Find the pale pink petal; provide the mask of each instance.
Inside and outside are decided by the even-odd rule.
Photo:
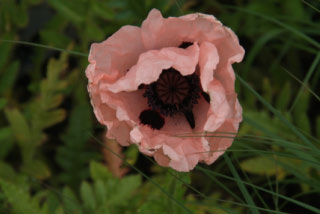
[[[95,85],[91,84],[88,85],[88,90],[90,94],[91,102],[96,117],[101,124],[107,125],[113,123],[113,122],[116,118],[114,109],[110,108],[107,104],[105,104],[101,101],[100,92]]]
[[[164,134],[162,131],[154,130],[147,126],[140,126],[133,129],[130,134],[132,141],[137,143],[141,152],[149,155],[153,155],[158,152],[161,148],[162,152],[157,154],[165,155],[169,160],[165,166],[169,166],[179,171],[189,171],[195,167],[198,162],[207,158],[207,153],[208,149],[205,149],[203,143],[199,142],[199,138],[192,138],[188,137],[184,138],[173,135]],[[163,155],[159,157],[164,158]]]
[[[91,101],[96,117],[100,123],[106,125],[108,128],[107,137],[111,139],[115,139],[122,145],[129,145],[129,140],[130,128],[127,123],[128,122],[120,122],[116,117],[116,110],[111,107],[106,103],[104,103],[102,98],[105,93],[103,93],[97,90],[97,89],[94,85],[88,86],[91,96]]]
[[[180,17],[178,18],[183,19],[191,21],[196,19],[200,17],[203,18],[204,18],[211,22],[215,22],[217,25],[221,25],[223,24],[212,15],[205,14],[201,13],[194,13],[192,14],[188,14]]]
[[[196,165],[202,158],[203,154],[201,153],[204,151],[201,144],[200,146],[198,140],[197,139],[195,143],[195,140],[191,139],[192,140],[184,140],[184,143],[188,143],[187,145],[182,143],[181,143],[177,146],[173,148],[169,146],[170,144],[165,145],[162,147],[163,149],[164,154],[168,156],[170,160],[169,165],[169,166],[178,171],[186,172],[192,170]]]
[[[235,124],[239,124],[242,120],[242,108],[237,98],[237,94],[236,93],[232,93],[227,95],[227,99],[231,110],[229,116],[228,114],[228,119],[232,119],[232,122]]]
[[[199,54],[199,48],[196,43],[186,49],[184,49],[171,47],[158,50],[154,50],[148,51],[140,55],[139,59],[136,65],[131,68],[127,74],[111,85],[107,83],[100,87],[102,87],[115,93],[122,91],[132,91],[136,90],[140,84],[149,84],[156,81],[161,73],[163,69],[168,69],[172,67],[180,71],[182,75],[188,75],[193,73],[198,62]]]
[[[126,146],[130,145],[130,132],[132,128],[126,122],[121,121],[114,123],[107,132],[107,138],[112,139],[116,139],[117,142],[123,146]]]
[[[174,115],[171,117],[166,117],[164,126],[161,130],[161,132],[170,135],[176,135],[182,133],[189,133],[194,131],[190,128],[190,127],[185,117],[182,113],[177,113],[179,114]]]
[[[212,80],[209,86],[209,90],[210,100],[211,110],[209,114],[208,115],[208,120],[207,120],[205,125],[204,126],[204,130],[212,132],[219,128],[224,122],[230,113],[230,108],[225,92],[225,90],[218,80]]]
[[[105,103],[113,109],[115,110],[116,114],[116,118],[120,121],[130,121],[133,125],[135,124],[139,124],[140,121],[139,118],[140,113],[147,108],[148,108],[147,101],[143,96],[143,91],[141,90],[137,90],[139,91],[127,92],[123,92],[117,93],[115,94],[111,92],[107,92],[101,93],[101,99],[103,103]]]
[[[195,128],[192,130],[190,129],[189,133],[195,132],[200,132],[200,133],[204,131],[204,127],[207,122],[209,114],[211,113],[211,108],[209,103],[202,97],[196,101],[198,101],[198,104],[194,105],[193,112],[196,123],[195,124]]]
[[[219,56],[216,47],[211,43],[207,42],[203,42],[200,46],[199,67],[200,65],[200,78],[202,89],[206,92],[208,91],[208,87],[210,82],[213,80],[214,76],[214,71],[219,61]]]
[[[193,42],[198,41],[200,44],[204,41],[213,42],[222,38],[225,37],[226,33],[227,33],[221,23],[212,16],[208,16],[200,13],[192,15],[179,17],[171,17],[164,19],[159,11],[154,8],[149,14],[147,18],[142,25],[142,33],[143,43],[147,49],[156,49],[164,47],[179,46],[183,41]]]
[[[227,36],[223,39],[220,41],[215,43],[216,47],[217,47],[220,59],[220,61],[215,72],[214,77],[218,79],[222,84],[224,87],[226,91],[226,93],[233,93],[234,91],[234,87],[235,75],[232,66],[233,63],[242,61],[245,52],[243,48],[239,44],[238,38],[235,35],[229,28],[226,28],[226,32],[228,32]]]
[[[154,158],[156,161],[160,166],[168,167],[169,166],[170,160],[168,156],[164,155],[162,148],[160,149],[158,149],[154,154]]]
[[[131,26],[124,26],[102,43],[93,43],[90,49],[89,60],[90,64],[87,69],[86,73],[89,80],[97,84],[102,74],[108,77],[112,80],[116,77],[123,75],[131,66],[135,64],[139,56],[145,49],[142,43],[141,33],[141,29],[137,27]]]
[[[209,156],[205,161],[208,164],[210,164],[217,160],[225,151],[228,148],[232,145],[233,139],[235,136],[236,131],[237,133],[238,126],[230,121],[226,121],[216,132],[218,133],[214,134],[207,134],[209,135],[206,139],[208,142],[210,147],[210,151],[208,152]]]

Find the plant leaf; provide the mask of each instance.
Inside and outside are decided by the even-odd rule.
[[[82,182],[80,189],[80,191],[81,197],[85,207],[90,210],[94,210],[96,207],[95,197],[91,186],[86,182]]]

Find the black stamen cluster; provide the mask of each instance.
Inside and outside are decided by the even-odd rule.
[[[179,71],[178,71],[173,68],[169,68],[162,71],[159,77],[158,81],[152,83],[148,85],[142,84],[137,88],[145,90],[143,96],[148,99],[148,106],[151,108],[142,111],[139,117],[142,124],[149,125],[153,129],[159,130],[165,125],[165,119],[161,116],[172,116],[178,113],[183,113],[191,128],[195,129],[195,119],[192,110],[194,104],[197,104],[201,94],[208,103],[210,103],[210,96],[201,89],[199,77],[195,73],[187,76],[182,76]],[[180,44],[178,48],[186,49],[194,43],[185,41]]]
[[[157,88],[157,82],[154,82],[150,84],[145,86],[145,93],[142,95],[148,99],[148,104],[149,106],[152,110],[160,112],[162,115],[167,116],[172,116],[177,113],[180,112],[184,113],[187,112],[192,111],[193,105],[198,103],[197,99],[200,97],[199,94],[201,90],[199,86],[199,77],[195,74],[190,75],[186,76],[182,76],[179,72],[173,68],[163,70],[162,74],[166,72],[176,72],[180,75],[181,75],[181,78],[185,78],[189,85],[189,89],[188,94],[182,101],[182,102],[175,104],[167,104],[163,102],[162,102],[157,93],[156,86]]]

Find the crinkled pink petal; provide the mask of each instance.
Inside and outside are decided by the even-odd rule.
[[[93,107],[95,115],[99,122],[107,126],[111,126],[113,123],[113,121],[116,121],[115,111],[106,104],[105,104],[101,101],[100,92],[98,91],[96,86],[92,85],[88,85],[88,89],[90,94],[91,99],[91,103]]]
[[[214,72],[219,61],[219,55],[217,50],[215,46],[211,43],[207,42],[203,42],[200,46],[199,67],[200,65],[200,78],[202,89],[206,92],[208,91],[208,87],[209,83],[213,80],[214,76]]]
[[[220,59],[220,61],[215,72],[214,77],[215,78],[216,78],[221,82],[224,87],[226,91],[226,93],[232,93],[234,92],[234,88],[235,76],[234,71],[231,65],[235,62],[241,62],[245,53],[243,48],[239,44],[238,38],[235,35],[229,28],[226,28],[227,33],[228,31],[228,36],[227,36],[222,40],[218,43],[216,43],[216,45]]]
[[[238,129],[238,125],[231,122],[231,121],[226,121],[216,132],[218,133],[214,134],[208,134],[208,137],[206,137],[206,141],[207,140],[210,147],[210,151],[208,152],[209,156],[205,161],[205,163],[210,164],[217,160],[225,151],[227,149],[231,146],[236,133]]]
[[[131,66],[135,64],[139,56],[145,49],[142,42],[141,29],[137,27],[131,26],[124,26],[115,33],[105,41],[101,43],[96,43],[92,44],[90,49],[89,60],[90,64],[87,69],[86,72],[88,79],[92,82],[97,83],[101,77],[103,75],[113,80],[117,77],[124,74]]]
[[[120,122],[116,117],[116,110],[111,107],[106,103],[103,102],[103,98],[100,98],[106,93],[101,93],[101,92],[97,90],[97,87],[93,85],[89,85],[89,89],[91,96],[91,101],[96,117],[100,123],[106,125],[108,128],[107,137],[111,139],[116,139],[121,145],[125,146],[129,145],[130,138],[129,134],[131,129],[130,128],[127,123],[128,122]]]
[[[211,22],[213,22],[218,25],[221,25],[222,27],[222,23],[218,20],[212,15],[205,14],[201,13],[194,13],[192,14],[188,14],[180,17],[178,18],[191,21],[195,20],[200,17],[206,19]]]
[[[163,145],[163,150],[164,154],[168,156],[170,160],[169,162],[169,166],[178,171],[185,172],[192,170],[201,159],[202,157],[201,151],[204,151],[202,150],[198,151],[196,147],[191,151],[186,150],[191,147],[193,146],[191,145],[186,146],[182,144],[178,146],[173,148],[167,145]]]
[[[122,91],[132,91],[136,90],[140,84],[149,84],[157,80],[163,69],[167,69],[172,67],[180,71],[182,75],[188,75],[193,73],[198,62],[199,54],[199,48],[197,44],[195,44],[186,49],[177,48],[175,47],[165,48],[158,50],[154,50],[148,51],[140,55],[139,59],[136,65],[131,68],[128,73],[113,84],[105,84],[103,87],[115,93]]]
[[[170,160],[167,162],[163,162],[162,164],[163,166],[169,166],[173,168],[178,171],[189,171],[193,169],[198,162],[205,159],[206,155],[205,150],[202,143],[199,143],[199,139],[195,138],[185,138],[164,134],[160,131],[153,130],[146,126],[136,127],[131,131],[130,136],[132,141],[138,144],[140,151],[146,154],[150,155],[154,155],[160,148],[163,153]],[[164,163],[167,163],[167,165],[163,165]],[[157,153],[160,154],[162,155],[162,153]]]
[[[205,125],[204,126],[204,130],[212,132],[219,128],[224,122],[230,113],[230,109],[228,101],[223,87],[218,80],[212,80],[210,84],[208,89],[209,89],[211,112],[208,114],[208,118]]]
[[[218,21],[212,16],[207,15],[199,13],[180,17],[171,17],[164,19],[159,11],[154,8],[149,14],[147,18],[143,23],[141,28],[143,41],[144,46],[148,49],[156,49],[164,47],[176,46],[180,45],[182,41],[198,41],[200,44],[204,41],[213,42],[221,39],[226,36],[227,32],[220,22]]]
[[[123,92],[117,93],[115,94],[111,92],[107,92],[101,93],[101,98],[102,102],[107,104],[116,111],[116,116],[117,120],[122,121],[129,121],[133,124],[137,124],[139,123],[139,119],[138,118],[141,112],[147,108],[148,108],[147,101],[143,96],[143,91],[139,90],[138,91],[128,92]]]
[[[170,161],[169,157],[164,154],[162,149],[163,148],[159,149],[155,152],[153,156],[154,156],[154,158],[159,165],[161,166],[168,167],[170,162]]]
[[[126,123],[128,122],[119,121],[112,125],[111,128],[108,129],[107,134],[107,138],[112,139],[116,139],[117,142],[123,146],[127,146],[130,145],[130,132],[132,128]]]

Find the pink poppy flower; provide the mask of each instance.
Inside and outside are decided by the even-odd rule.
[[[86,75],[89,80],[88,89],[95,114],[99,122],[108,127],[107,138],[116,139],[118,143],[124,146],[136,144],[141,152],[149,156],[153,156],[159,165],[170,167],[178,171],[191,171],[199,161],[210,165],[232,144],[233,138],[211,137],[205,134],[209,132],[227,132],[236,133],[242,118],[242,109],[238,101],[234,86],[235,76],[232,66],[233,62],[240,62],[244,55],[244,50],[239,44],[237,36],[228,28],[224,26],[214,16],[198,13],[177,17],[163,18],[159,10],[153,9],[143,23],[141,28],[133,26],[124,26],[110,37],[101,43],[92,44],[89,57],[89,64],[86,70]],[[176,137],[181,133],[204,133],[199,137]]]

